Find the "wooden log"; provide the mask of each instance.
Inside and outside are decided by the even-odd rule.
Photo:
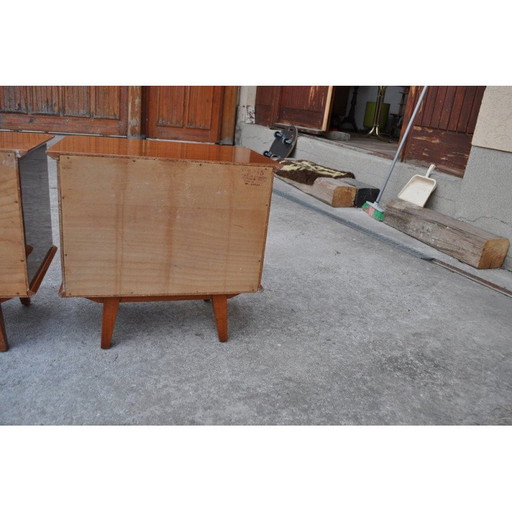
[[[429,209],[423,208],[399,199],[396,199],[387,203],[385,208],[384,223],[389,225],[469,265],[479,269],[497,268],[501,267],[509,248],[510,243],[508,239],[496,235],[479,228]]]
[[[302,191],[328,204],[333,207],[359,207],[367,201],[374,201],[380,190],[351,178],[344,178],[340,179],[330,178],[317,178],[312,185],[307,185],[279,176],[278,177]]]

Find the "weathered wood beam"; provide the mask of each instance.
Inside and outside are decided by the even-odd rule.
[[[469,265],[479,269],[497,268],[501,267],[509,248],[510,243],[509,239],[501,237],[469,224],[429,209],[420,207],[399,199],[386,203],[384,222],[389,225]]]
[[[334,179],[336,178],[317,178],[312,185],[303,184],[280,176],[277,177],[292,185],[302,191],[328,204],[333,207],[360,207],[367,201],[374,201],[379,193],[379,189],[350,178]]]

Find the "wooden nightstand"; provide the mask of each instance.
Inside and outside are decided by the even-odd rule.
[[[46,143],[54,137],[48,135],[25,133],[0,132],[0,352],[8,351],[7,337],[1,307],[1,303],[13,298],[19,298],[24,305],[29,305],[31,297],[36,293],[53,258],[57,249],[52,243],[51,217],[46,149]]]
[[[80,136],[64,137],[49,149],[48,154],[58,160],[58,170],[63,282],[60,294],[64,297],[83,297],[103,304],[101,348],[109,348],[120,302],[129,302],[200,299],[212,301],[220,341],[227,341],[227,299],[242,293],[259,291],[260,286],[272,188],[274,161],[245,148],[206,144]]]

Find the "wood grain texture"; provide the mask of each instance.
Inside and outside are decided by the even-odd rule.
[[[31,133],[7,132],[0,132],[0,152],[4,153],[7,152],[13,152],[18,159],[25,156],[28,152],[41,146],[54,137],[51,135],[47,135]]]
[[[316,198],[334,207],[353,207],[356,194],[356,189],[352,186],[348,186],[343,183],[344,180],[339,180],[331,178],[317,178],[312,185],[304,184],[279,176],[280,179],[297,188],[303,192]]]
[[[272,168],[252,165],[220,164],[206,162],[118,157],[80,156],[66,155],[59,158],[59,173],[64,296],[98,296],[228,294],[257,291],[261,276],[272,185]]]
[[[479,86],[435,86],[428,89],[403,152],[403,159],[407,161],[416,161],[434,163],[438,169],[460,176],[463,176],[471,148],[472,136],[474,132],[485,87]],[[407,125],[419,95],[421,88],[417,87],[411,87],[404,120],[403,126]]]
[[[143,94],[142,87],[138,86],[130,86],[128,89],[128,130],[127,135],[128,137],[139,138],[142,136],[142,122]]]
[[[317,178],[312,185],[303,184],[286,178],[282,176],[278,176],[280,179],[306,193],[333,207],[359,207],[367,201],[374,201],[379,193],[378,189],[370,186],[351,178],[336,179],[332,178]]]
[[[280,102],[278,110],[278,117],[275,122],[279,124],[291,124],[303,128],[308,128],[321,131],[325,131],[327,127],[328,115],[330,111],[332,96],[332,86],[283,86],[281,89]]]
[[[321,132],[327,130],[333,97],[333,86],[258,86],[256,100],[256,123],[271,126],[275,126],[292,124],[305,131]]]
[[[152,138],[196,141],[201,142],[220,142],[223,108],[224,86],[155,86],[147,88],[147,107],[146,134]]]
[[[224,89],[224,93],[221,125],[220,142],[223,144],[234,144],[236,118],[238,100],[239,87],[233,86],[226,86]]]
[[[452,170],[454,174],[462,176],[471,150],[471,135],[461,133],[442,131],[436,129],[414,126],[411,132],[410,140],[408,144],[408,161],[418,161],[435,163],[436,167],[441,170],[447,169]]]
[[[209,162],[217,164],[230,164],[242,166],[276,166],[277,163],[262,155],[240,146],[223,146],[212,144],[185,143],[155,140],[148,140],[81,136],[68,136],[49,148],[47,152],[49,156],[57,159],[63,155],[130,157],[152,159],[181,161],[188,160],[199,162]]]
[[[29,289],[29,272],[27,268],[27,257],[33,258],[39,247],[34,247],[34,241],[27,242],[25,236],[29,226],[24,220],[23,211],[27,217],[28,205],[33,199],[36,203],[36,198],[31,196],[30,190],[25,187],[23,195],[21,186],[25,177],[21,178],[22,171],[32,174],[31,163],[33,157],[38,155],[43,158],[46,171],[46,158],[43,145],[53,136],[37,134],[0,132],[0,297],[32,296],[37,290],[47,268],[47,265],[40,269],[34,282],[34,290]],[[43,217],[42,212],[34,210],[38,219]],[[54,253],[46,258],[48,265]],[[25,208],[22,202],[22,195],[25,202]],[[45,186],[40,184],[41,191]]]
[[[29,289],[26,267],[26,253],[24,237],[19,180],[16,155],[12,152],[6,152],[0,151],[0,297],[9,297],[27,294]]]
[[[11,86],[0,86],[0,128],[18,130],[22,129],[68,133],[85,133],[111,135],[126,135],[128,131],[128,87],[110,86],[31,86],[27,87]]]
[[[417,206],[402,200],[397,199],[386,203],[384,222],[389,225],[445,253],[450,255],[467,264],[479,269],[497,268],[501,267],[509,248],[509,240],[476,227],[444,215],[438,212]]]
[[[137,137],[144,135],[152,137],[215,142],[233,144],[238,91],[236,86],[206,87],[153,87],[131,86],[124,87],[112,86],[36,86],[32,87],[12,86],[0,86],[0,128],[16,130],[23,129],[69,133],[83,133]],[[149,132],[144,131],[150,127]]]

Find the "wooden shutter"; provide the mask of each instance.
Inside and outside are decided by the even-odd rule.
[[[440,86],[429,88],[405,146],[403,156],[404,160],[416,160],[434,164],[440,169],[461,176],[464,172],[471,147],[471,143],[485,87],[481,86]],[[406,126],[422,87],[411,87],[403,125]]]
[[[262,86],[257,88],[255,111],[256,109],[256,123],[268,126],[294,125],[303,130],[317,133],[327,130],[332,100],[333,86]]]
[[[54,132],[112,135],[126,135],[128,123],[128,87],[110,86],[1,86],[0,90],[0,129],[47,131]]]

